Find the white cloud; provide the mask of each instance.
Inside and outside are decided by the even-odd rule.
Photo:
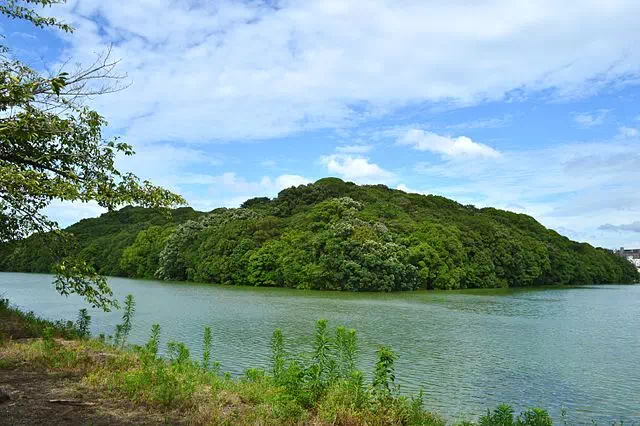
[[[392,182],[396,179],[394,173],[384,169],[378,165],[369,161],[367,158],[354,156],[343,154],[336,154],[332,155],[321,157],[321,162],[327,167],[327,171],[331,174],[335,174],[345,179],[359,183],[366,184],[370,184],[387,183]]]
[[[249,198],[268,196],[271,197],[276,196],[283,189],[310,183],[311,180],[302,176],[293,174],[283,174],[275,177],[265,176],[256,180],[251,180],[239,175],[235,172],[226,172],[218,175],[198,174],[185,174],[172,177],[173,181],[178,181],[183,189],[182,193],[192,207],[198,210],[208,211],[218,207],[237,207]],[[201,190],[194,190],[194,185],[207,186],[206,196],[203,195]]]
[[[209,176],[209,181],[206,183],[211,185],[210,190],[211,193],[218,192],[246,193],[258,192],[268,185],[263,185],[261,180],[260,182],[249,181],[233,172],[226,172],[222,174],[214,176]]]
[[[402,145],[408,145],[420,151],[428,151],[450,157],[479,157],[496,158],[500,156],[500,153],[487,145],[475,142],[468,137],[464,136],[456,137],[442,136],[435,133],[418,129],[411,129],[398,139],[398,143]]]
[[[266,177],[262,179],[261,184],[265,188],[279,191],[283,189],[295,186],[303,185],[307,184],[311,182],[310,180],[304,177],[297,175],[286,174],[276,177],[278,178],[273,179]]]
[[[626,224],[615,225],[607,223],[598,228],[602,230],[613,231],[626,231],[631,232],[640,233],[640,221],[634,221],[634,222]]]
[[[398,185],[397,184],[396,189],[403,191],[407,193],[411,193],[418,194],[427,195],[432,194],[429,192],[424,190],[420,190],[408,187],[406,184],[402,183]]]
[[[594,113],[579,113],[574,115],[574,120],[579,126],[587,128],[597,126],[603,124],[605,119],[608,115],[610,111],[606,109],[601,109]]]
[[[96,99],[97,105],[116,129],[126,129],[127,136],[142,141],[209,141],[271,138],[311,129],[348,126],[406,105],[422,102],[466,105],[489,100],[519,98],[533,92],[551,93],[555,96],[578,96],[637,79],[640,69],[640,32],[636,30],[640,4],[637,0],[584,0],[521,2],[507,0],[426,2],[419,0],[366,2],[359,0],[332,2],[292,0],[273,6],[271,2],[162,0],[139,2],[120,0],[72,0],[64,7],[51,9],[78,29],[66,39],[69,46],[63,57],[89,63],[97,52],[114,43],[113,56],[122,59],[121,71],[127,72],[133,85],[126,91]],[[97,23],[85,17],[98,17]]]
[[[310,183],[310,180],[302,176],[289,174],[285,174],[272,178],[268,176],[264,176],[258,181],[250,181],[234,172],[227,172],[220,175],[185,175],[179,178],[181,183],[210,185],[210,193],[256,194],[255,196],[271,195],[283,189],[294,186]]]
[[[59,227],[64,228],[82,219],[96,217],[107,212],[107,209],[101,207],[95,202],[90,202],[86,203],[80,202],[63,202],[55,199],[49,206],[44,209],[44,214],[57,221]]]
[[[304,185],[312,181],[299,175],[281,175],[274,178],[265,176],[258,181],[250,181],[238,176],[234,173],[226,173],[219,176],[213,176],[207,181],[212,184],[209,190],[209,197],[203,197],[197,193],[192,196],[186,195],[191,205],[196,209],[207,211],[220,207],[227,207],[229,208],[238,207],[245,201],[251,198],[268,196],[269,197],[275,197],[281,190],[295,186]]]
[[[638,129],[624,126],[620,126],[618,130],[618,137],[623,138],[637,138],[640,134],[639,130]]]
[[[371,145],[366,145],[362,144],[364,145],[345,145],[336,147],[336,151],[340,153],[351,154],[363,154],[369,152],[374,147]]]
[[[151,175],[172,173],[189,165],[198,164],[219,164],[219,158],[206,153],[203,151],[189,147],[165,143],[163,144],[140,144],[134,147],[136,154],[132,156],[126,156],[122,155],[118,157],[118,166],[126,170],[134,168],[142,175]]]
[[[409,193],[422,193],[419,191],[411,189],[404,184],[400,184],[398,185],[397,185],[396,189]]]
[[[414,171],[430,182],[430,191],[456,200],[463,204],[473,204],[480,207],[495,207],[532,215],[546,226],[577,236],[606,247],[629,246],[639,241],[637,235],[625,235],[605,232],[597,228],[606,223],[631,223],[640,217],[640,200],[637,195],[636,182],[640,181],[640,154],[635,143],[615,138],[607,141],[588,143],[574,143],[518,152],[503,152],[499,159],[478,158],[473,162],[460,161],[452,158],[444,163],[430,164],[419,163]]]

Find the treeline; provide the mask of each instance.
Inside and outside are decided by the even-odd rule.
[[[221,284],[361,291],[380,291],[587,284],[628,283],[639,280],[638,272],[631,263],[607,250],[572,241],[544,227],[529,216],[488,208],[481,209],[463,205],[440,196],[410,194],[381,185],[361,186],[327,177],[312,184],[285,189],[274,199],[252,198],[237,209],[218,209],[206,214],[187,208],[173,210],[171,216],[161,210],[128,207],[93,219],[84,220],[66,229],[77,238],[77,252],[105,275],[199,281]],[[55,261],[65,254],[56,252],[52,235],[38,235],[0,247],[0,270],[48,272]]]

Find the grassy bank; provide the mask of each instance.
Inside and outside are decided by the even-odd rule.
[[[200,360],[191,359],[188,348],[180,342],[168,343],[165,357],[159,357],[160,326],[154,325],[144,346],[129,345],[127,341],[135,308],[135,301],[129,297],[125,302],[122,322],[116,329],[113,337],[88,338],[90,318],[81,310],[75,323],[50,322],[10,307],[5,299],[0,304],[0,370],[54,372],[71,372],[83,395],[93,394],[159,414],[163,423],[273,425],[288,424],[337,425],[446,425],[445,420],[436,414],[426,411],[422,393],[410,396],[400,394],[394,371],[395,354],[390,348],[382,347],[377,351],[378,360],[369,379],[355,367],[358,352],[356,331],[340,327],[330,330],[326,321],[318,320],[313,338],[313,352],[306,354],[290,353],[280,330],[275,330],[271,340],[271,362],[268,370],[248,369],[242,377],[234,378],[222,372],[212,356],[214,344],[210,328],[203,329],[203,354]],[[541,409],[531,409],[517,416],[509,406],[501,406],[478,419],[460,425],[544,426],[553,424],[547,412]]]

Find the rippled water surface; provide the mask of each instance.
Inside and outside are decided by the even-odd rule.
[[[187,343],[195,357],[200,354],[203,326],[213,327],[215,356],[225,370],[239,375],[245,368],[267,364],[268,342],[273,328],[282,328],[289,347],[305,349],[317,318],[327,318],[333,326],[342,324],[358,329],[362,367],[369,371],[377,345],[389,345],[399,354],[397,373],[403,391],[414,391],[424,385],[427,406],[452,418],[475,417],[499,402],[510,402],[519,407],[546,406],[557,419],[563,406],[576,422],[621,418],[640,423],[640,286],[594,286],[586,288],[444,292],[420,292],[396,294],[361,294],[230,287],[112,278],[110,282],[119,299],[130,293],[136,297],[137,306],[131,342],[144,342],[154,322],[161,324],[164,340],[178,340]],[[49,275],[0,273],[0,291],[16,305],[51,319],[74,319],[83,302],[75,297],[64,299],[54,291]],[[93,333],[112,334],[121,313],[91,312]]]

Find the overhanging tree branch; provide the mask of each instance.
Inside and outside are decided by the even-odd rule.
[[[47,232],[64,236],[59,240],[67,246],[61,252],[65,254],[56,268],[56,287],[61,294],[78,293],[94,305],[107,309],[112,307],[110,290],[105,279],[82,259],[66,255],[73,245],[71,237],[60,232],[56,223],[46,217],[45,209],[55,200],[87,202],[93,201],[110,210],[126,204],[136,204],[149,207],[166,207],[185,204],[185,200],[178,195],[145,181],[140,181],[134,174],[120,172],[115,166],[116,154],[133,155],[133,148],[125,143],[103,140],[102,130],[107,123],[101,115],[84,104],[94,96],[117,92],[127,87],[126,76],[116,72],[119,61],[111,59],[112,48],[108,49],[87,67],[78,66],[70,72],[66,70],[70,61],[65,62],[57,72],[44,76],[23,63],[0,53],[0,242],[20,239],[35,233]],[[53,27],[71,33],[72,28],[54,18],[40,16],[33,7],[44,7],[62,3],[58,0],[0,0],[0,13],[10,18],[26,20],[38,27]],[[8,52],[7,46],[0,46],[0,52]]]

